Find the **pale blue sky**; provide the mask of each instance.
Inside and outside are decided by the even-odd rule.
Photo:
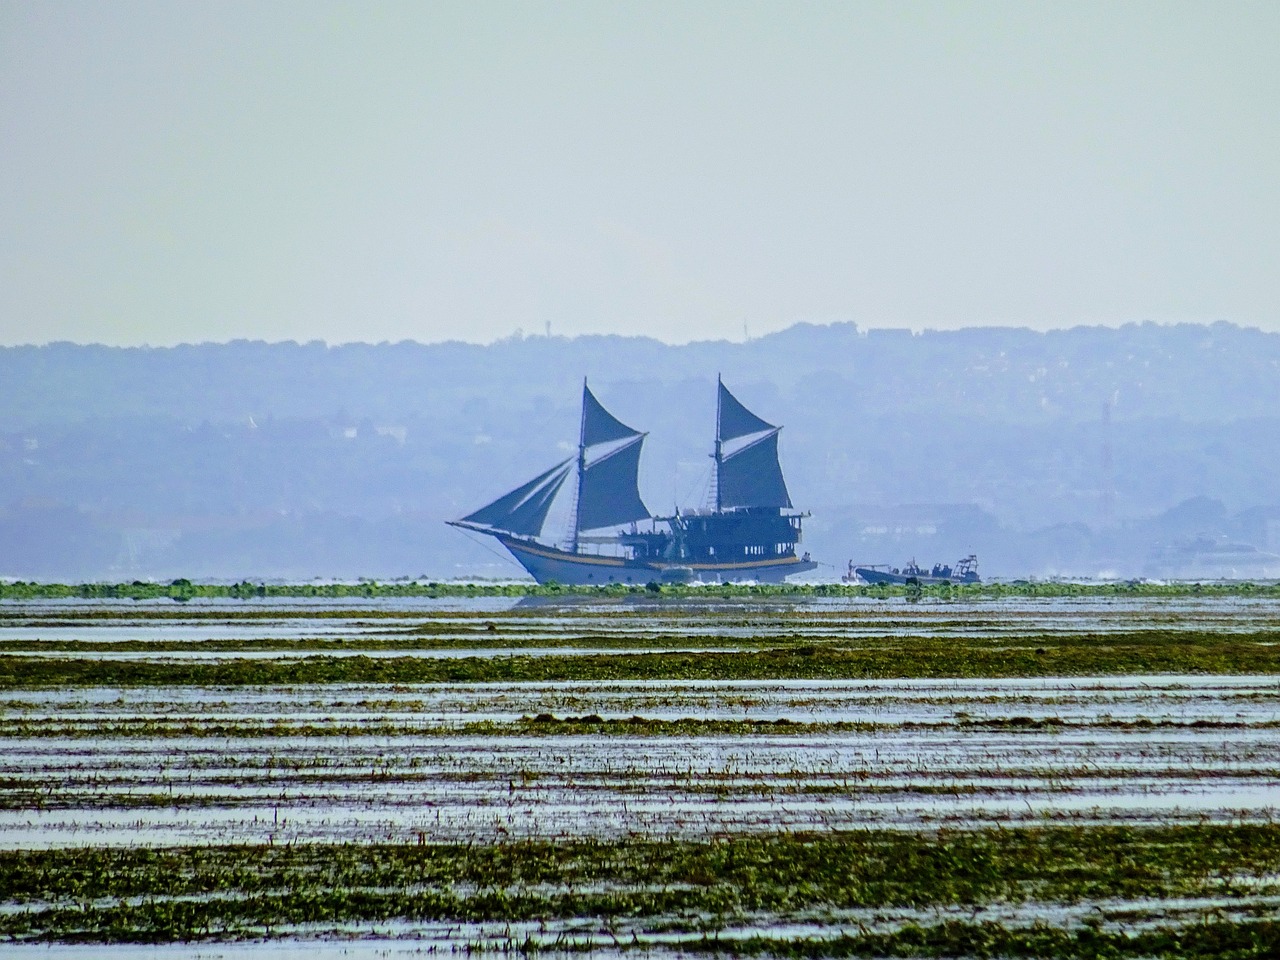
[[[759,334],[802,320],[932,328],[1223,319],[1280,331],[1280,3],[632,3],[0,2],[0,344],[70,340],[128,344],[237,339],[487,341],[515,332],[648,334],[671,342]]]

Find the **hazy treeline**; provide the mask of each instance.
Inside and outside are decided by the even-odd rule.
[[[794,502],[811,511],[806,547],[833,572],[847,561],[947,560],[975,550],[990,574],[1142,574],[1154,554],[1199,534],[1274,549],[1280,536],[1280,414],[1273,408],[1280,376],[1280,336],[1224,324],[1072,329],[1047,333],[995,328],[918,335],[844,325],[799,326],[745,343],[707,342],[674,347],[638,337],[513,337],[495,344],[268,344],[256,342],[130,349],[65,344],[0,349],[0,398],[10,415],[0,434],[0,574],[22,577],[502,576],[519,572],[499,554],[442,524],[564,457],[576,442],[582,376],[620,419],[650,433],[642,465],[642,491],[651,510],[700,505],[707,486],[717,372],[761,417],[783,425],[782,459]]]

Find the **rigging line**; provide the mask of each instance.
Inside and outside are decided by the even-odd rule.
[[[708,463],[700,472],[697,478],[687,489],[686,495],[676,502],[678,507],[680,504],[705,506],[711,498],[711,482],[714,463]]]
[[[487,542],[474,539],[473,532],[464,527],[458,527],[471,541],[501,559],[511,563],[521,569],[524,569],[515,559],[508,554],[499,552],[491,547]]]

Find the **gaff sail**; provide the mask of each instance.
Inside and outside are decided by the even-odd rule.
[[[740,507],[766,507],[791,508],[792,504],[779,463],[778,444],[779,428],[774,428],[771,432],[723,458],[719,466],[718,489],[721,508]]]
[[[775,425],[768,423],[750,411],[737,400],[720,381],[717,411],[717,442],[726,442],[758,432],[778,429]]]
[[[582,422],[580,439],[578,487],[575,530],[580,531],[612,526],[650,517],[650,512],[641,499],[638,488],[639,458],[645,434],[623,423],[607,411],[592,394],[584,381]],[[588,463],[588,453],[594,448],[611,443],[619,444]]]
[[[593,395],[584,381],[580,446],[587,448],[615,441],[644,436],[641,432],[623,423],[607,411]]]
[[[579,486],[577,527],[579,531],[617,525],[650,517],[650,512],[641,499],[638,489],[638,472],[639,458],[644,434],[584,467]]]
[[[778,437],[781,427],[768,423],[741,404],[723,384],[719,382],[715,457],[717,470],[716,485],[717,508],[752,507],[791,508],[792,504],[781,470],[778,453]],[[728,454],[723,453],[723,443],[752,435],[763,434]]]

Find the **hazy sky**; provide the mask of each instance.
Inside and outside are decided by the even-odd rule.
[[[1088,323],[1221,319],[1280,330],[1280,3],[796,3],[585,3],[65,2],[0,0],[0,344],[70,340],[131,344],[234,339],[487,341],[514,333],[638,332],[671,341],[763,334],[801,320],[938,328],[997,323],[1043,328]]]

